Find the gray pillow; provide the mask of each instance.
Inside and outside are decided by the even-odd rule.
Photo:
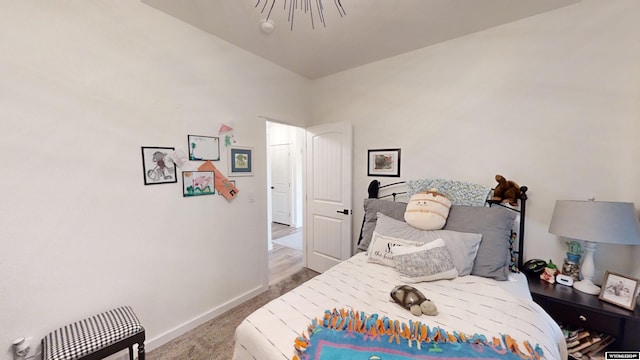
[[[395,202],[387,200],[373,199],[368,198],[364,200],[364,205],[365,215],[362,227],[360,239],[357,247],[359,251],[366,251],[369,246],[373,232],[376,226],[377,216],[378,212],[399,220],[403,220],[407,204],[402,202]]]
[[[508,266],[510,261],[509,240],[513,223],[516,217],[516,213],[501,207],[489,207],[459,206],[453,205],[443,229],[463,232],[480,233],[482,237],[471,274],[501,280],[508,280]]]
[[[431,242],[439,238],[443,239],[447,249],[451,256],[454,265],[457,270],[459,276],[469,275],[471,273],[478,248],[482,238],[481,234],[466,233],[447,230],[423,230],[413,227],[404,221],[400,221],[378,213],[378,219],[375,231],[382,235],[412,241],[417,241],[426,243]]]
[[[442,239],[438,239],[430,243],[426,243],[421,246],[395,247],[392,248],[393,258],[396,268],[400,273],[400,279],[405,282],[412,283],[445,279],[452,279],[458,276],[458,274],[451,257]]]

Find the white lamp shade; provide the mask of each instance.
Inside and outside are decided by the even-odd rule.
[[[621,202],[558,200],[556,202],[550,225],[549,232],[563,237],[594,242],[627,245],[640,245],[640,223],[633,203]]]

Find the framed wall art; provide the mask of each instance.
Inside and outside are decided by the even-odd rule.
[[[373,150],[368,150],[368,176],[377,176],[400,177],[400,171],[401,149],[377,149]]]
[[[203,136],[197,135],[188,135],[189,160],[193,160],[202,161],[207,160],[216,161],[220,160],[219,139],[218,137]]]
[[[626,276],[612,272],[606,271],[603,280],[599,297],[600,300],[608,302],[633,311],[635,309],[638,292],[638,287],[640,283],[640,280],[635,278]]]
[[[215,173],[212,171],[186,171],[182,173],[183,181],[183,196],[188,197],[215,194]]]
[[[141,147],[142,153],[144,184],[146,185],[172,183],[177,183],[177,174],[175,165],[167,157],[167,155],[176,149],[172,147],[145,147]]]
[[[252,148],[248,147],[243,147],[231,146],[229,149],[230,158],[229,159],[229,176],[253,176],[252,165],[253,165],[252,158]]]

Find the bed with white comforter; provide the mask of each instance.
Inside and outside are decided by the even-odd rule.
[[[233,360],[271,359],[291,359],[294,354],[294,340],[304,331],[314,318],[320,318],[326,309],[341,308],[380,314],[403,321],[411,319],[448,330],[470,334],[481,333],[489,337],[507,334],[519,341],[527,341],[542,348],[545,359],[566,359],[566,344],[558,325],[530,298],[525,276],[521,274],[511,274],[506,282],[470,275],[453,279],[412,284],[436,304],[439,312],[436,316],[415,317],[409,311],[390,301],[390,291],[401,282],[399,273],[393,268],[369,262],[365,253],[359,253],[262,307],[245,319],[236,330],[236,339]]]
[[[440,181],[438,187],[447,191],[443,195],[452,200],[444,227],[439,230],[421,230],[405,222],[406,203],[378,199],[379,182],[373,180],[369,187],[369,198],[364,201],[365,216],[358,245],[359,253],[262,307],[246,318],[237,329],[233,359],[238,360],[262,360],[291,359],[297,354],[294,345],[300,336],[307,333],[313,320],[322,318],[326,310],[344,310],[372,316],[386,317],[405,325],[417,320],[430,328],[439,328],[450,334],[481,335],[489,339],[510,339],[542,351],[546,360],[567,359],[566,343],[559,327],[544,310],[532,301],[524,274],[508,272],[522,266],[523,243],[527,187],[521,187],[522,195],[519,208],[510,210],[500,206],[485,206],[488,188],[455,181]],[[417,316],[390,300],[390,292],[398,285],[409,283],[437,305],[438,313],[434,316]],[[325,345],[317,345],[315,354]],[[305,351],[304,357],[315,358]],[[300,350],[309,349],[308,342]],[[448,334],[444,342],[451,341]],[[514,248],[516,237],[519,245]]]

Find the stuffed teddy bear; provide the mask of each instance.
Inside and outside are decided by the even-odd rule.
[[[508,180],[500,175],[496,175],[495,179],[498,183],[494,190],[493,195],[491,200],[497,202],[507,202],[513,206],[518,206],[517,199],[521,198],[521,194],[520,187],[515,181]]]
[[[419,316],[423,314],[428,315],[436,315],[438,312],[434,303],[428,299],[418,290],[408,285],[398,285],[390,292],[391,301],[395,302],[407,309],[415,316]]]

